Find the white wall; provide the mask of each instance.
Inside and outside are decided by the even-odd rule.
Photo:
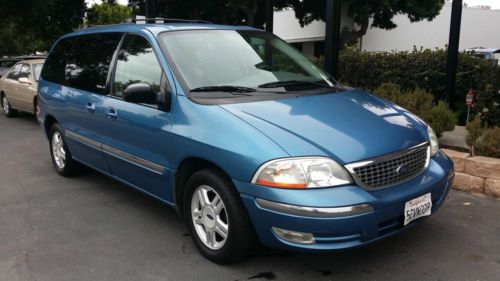
[[[274,13],[274,18],[273,33],[284,40],[290,43],[302,42],[319,41],[324,40],[325,30],[325,22],[317,20],[307,25],[302,28],[295,16],[295,12],[292,10],[282,10]],[[353,24],[353,20],[348,16],[345,6],[342,11],[342,27],[352,28]]]
[[[390,51],[394,50],[405,51],[411,51],[414,47],[435,48],[444,48],[448,43],[451,15],[451,5],[447,3],[440,14],[431,22],[426,21],[411,23],[406,15],[398,15],[394,19],[398,27],[392,30],[384,30],[372,27],[363,38],[361,44],[362,50],[373,51]],[[500,48],[500,10],[488,10],[464,7],[463,11],[460,50],[474,47]],[[302,28],[295,17],[294,10],[285,10],[274,13],[274,33],[289,43],[319,41],[324,40],[325,28],[325,23],[321,21],[316,21]],[[343,6],[342,19],[342,26],[350,28],[354,25],[353,21],[347,14],[347,10]]]
[[[408,51],[413,50],[414,46],[428,48],[444,48],[448,43],[451,15],[451,7],[448,3],[443,9],[440,15],[431,22],[426,21],[413,23],[404,15],[397,15],[394,20],[398,27],[392,30],[384,30],[376,28],[369,29],[366,35],[363,37],[361,45],[363,50],[372,51],[390,51],[394,50],[403,51]],[[463,7],[460,47],[461,50],[478,46],[493,48],[500,48],[500,10],[486,10]]]

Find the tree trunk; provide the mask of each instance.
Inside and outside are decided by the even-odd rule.
[[[254,26],[255,22],[256,12],[257,14],[258,6],[256,0],[248,0],[248,3],[245,9],[242,10],[247,14],[247,20],[248,18],[247,25],[250,26]]]
[[[360,29],[356,31],[346,31],[342,32],[341,36],[342,38],[342,45],[351,43],[356,41],[360,38],[366,34],[369,26],[369,20],[365,20],[361,25]]]

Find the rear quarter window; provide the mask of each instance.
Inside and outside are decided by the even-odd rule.
[[[99,94],[106,94],[106,83],[109,69],[113,55],[120,41],[122,33],[103,33],[101,34],[93,34],[71,37],[60,40],[50,53],[44,65],[41,76],[44,80],[87,91]]]

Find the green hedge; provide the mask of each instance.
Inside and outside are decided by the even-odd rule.
[[[445,102],[439,101],[436,105],[433,95],[419,88],[412,91],[402,92],[399,86],[393,83],[383,83],[373,91],[374,94],[397,104],[415,114],[428,123],[435,131],[438,137],[441,137],[443,132],[453,130],[457,122],[455,114],[450,110]]]
[[[340,57],[340,81],[351,86],[370,90],[376,88],[387,81],[401,86],[402,91],[409,91],[419,88],[432,93],[436,100],[445,100],[446,61],[447,51],[442,49],[430,50],[415,50],[411,52],[385,52],[381,53],[365,52],[350,48],[342,51]],[[456,92],[453,96],[451,106],[459,117],[461,125],[465,123],[466,116],[465,97],[468,89],[472,88],[479,96],[472,113],[481,113],[482,120],[490,126],[500,126],[500,68],[489,61],[476,58],[462,52],[459,57]],[[320,58],[319,65],[323,64],[324,59]]]

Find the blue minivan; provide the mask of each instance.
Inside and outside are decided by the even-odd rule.
[[[204,256],[217,263],[233,262],[249,253],[259,242],[268,247],[315,252],[332,251],[365,245],[392,235],[435,213],[442,204],[451,186],[454,175],[453,163],[439,149],[436,135],[431,128],[415,115],[387,101],[362,91],[342,86],[298,51],[274,35],[253,28],[217,25],[207,23],[166,20],[155,24],[122,24],[88,28],[63,36],[54,45],[44,65],[38,87],[40,111],[38,118],[48,139],[54,168],[63,176],[75,175],[81,165],[85,165],[175,208],[186,221],[195,245]]]

